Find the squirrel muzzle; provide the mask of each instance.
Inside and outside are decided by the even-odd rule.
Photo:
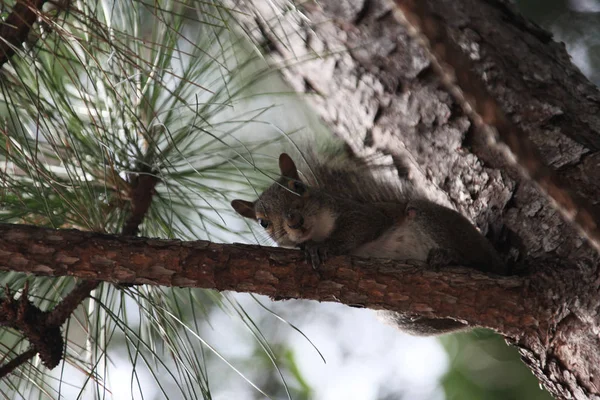
[[[296,212],[288,212],[285,216],[285,223],[287,224],[290,229],[294,229],[294,230],[302,228],[302,227],[304,223],[304,219],[302,215],[300,213]]]

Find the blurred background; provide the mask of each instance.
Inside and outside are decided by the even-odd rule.
[[[3,164],[2,220],[56,227],[69,227],[117,234],[129,211],[122,191],[129,173],[139,171],[141,166],[162,179],[141,232],[143,236],[268,244],[263,233],[232,213],[228,202],[234,198],[253,200],[275,175],[277,155],[308,131],[321,139],[330,135],[314,113],[292,92],[246,40],[228,29],[236,13],[210,1],[167,1],[153,5],[131,0],[76,2],[79,10],[65,17],[59,25],[41,25],[39,38],[32,39],[31,47],[17,53],[22,59],[4,67],[4,79],[0,81],[0,105],[5,143],[0,145]],[[491,331],[479,330],[436,338],[411,337],[381,323],[373,312],[339,305],[296,300],[273,302],[262,296],[171,288],[139,287],[118,290],[107,284],[78,312],[64,330],[68,338],[67,361],[50,373],[37,361],[0,382],[0,392],[4,398],[129,399],[304,399],[335,400],[551,399],[512,349]],[[600,84],[600,2],[593,0],[520,0],[515,2],[525,15],[553,33],[556,40],[564,42],[575,63],[594,84]],[[72,279],[33,279],[31,293],[39,307],[48,308],[73,287]],[[1,330],[0,351],[11,357],[28,346],[15,331]],[[26,279],[20,274],[1,274],[0,283],[18,290]],[[8,15],[15,1],[2,2],[2,16]]]

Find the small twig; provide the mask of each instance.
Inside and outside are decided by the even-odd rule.
[[[139,228],[151,204],[155,186],[156,186],[160,179],[154,175],[147,173],[140,173],[136,174],[130,178],[131,194],[131,213],[124,225],[121,234],[127,236],[136,236],[139,230]]]
[[[4,365],[0,367],[0,378],[1,378],[13,372],[17,368],[21,365],[25,363],[35,356],[37,352],[33,347],[24,352],[20,354]]]
[[[23,0],[17,0],[10,14],[0,25],[0,67],[9,60],[11,56],[15,54],[15,48],[19,48],[22,43],[26,41],[30,31],[42,7],[47,0],[35,0],[31,1]]]
[[[51,312],[47,320],[49,324],[60,326],[66,321],[83,300],[87,298],[90,294],[100,283],[99,281],[93,281],[87,280],[81,282],[58,303]]]

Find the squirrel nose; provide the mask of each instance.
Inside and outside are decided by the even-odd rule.
[[[295,212],[291,212],[286,214],[286,222],[290,229],[297,229],[301,228],[304,222],[304,218],[299,213]]]

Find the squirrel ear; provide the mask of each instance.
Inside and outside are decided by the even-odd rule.
[[[282,153],[279,158],[279,165],[282,176],[296,180],[300,181],[300,179],[295,164],[289,155],[285,153]]]
[[[242,216],[248,218],[252,219],[256,219],[256,214],[254,208],[254,203],[243,200],[236,199],[231,202],[231,205],[236,212]]]

